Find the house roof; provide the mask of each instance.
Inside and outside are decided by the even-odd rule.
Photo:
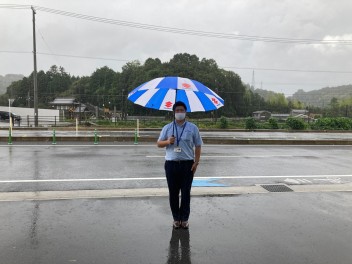
[[[56,98],[54,101],[50,102],[50,104],[55,105],[70,105],[77,104],[76,99],[74,98]]]
[[[275,117],[288,117],[291,115],[289,114],[273,114],[270,116]]]
[[[253,114],[257,114],[266,113],[271,113],[268,111],[263,110],[261,111],[257,111],[253,112]]]
[[[302,109],[292,109],[291,112],[298,113],[303,113],[304,114],[308,112],[308,110]]]

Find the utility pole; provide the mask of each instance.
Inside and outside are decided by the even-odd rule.
[[[252,76],[252,85],[251,85],[254,92],[255,88],[255,76],[254,71],[253,69]]]
[[[34,70],[33,74],[34,90],[34,115],[35,127],[38,127],[38,96],[37,77],[37,69],[36,50],[36,43],[35,24],[35,14],[36,14],[35,10],[33,6],[31,6],[33,18],[33,46]]]

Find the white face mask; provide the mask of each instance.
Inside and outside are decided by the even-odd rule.
[[[184,120],[186,116],[186,113],[175,113],[175,119],[179,121]]]

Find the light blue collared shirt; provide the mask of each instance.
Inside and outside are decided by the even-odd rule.
[[[203,142],[200,135],[198,127],[194,124],[190,122],[186,121],[181,126],[176,123],[172,122],[164,126],[160,134],[158,141],[162,141],[166,140],[174,134],[175,139],[175,143],[172,145],[166,145],[166,153],[165,160],[194,160],[194,147],[202,146]],[[181,148],[181,152],[175,152],[174,149],[177,148],[177,135],[179,139],[179,143],[178,147]]]

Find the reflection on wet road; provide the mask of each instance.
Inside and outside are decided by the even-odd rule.
[[[137,188],[151,188],[166,187],[166,183],[163,169],[164,159],[164,150],[156,148],[152,143],[145,145],[109,145],[89,146],[85,145],[69,146],[36,145],[30,146],[0,146],[0,165],[1,169],[0,182],[0,191],[4,192],[66,190],[86,190]],[[251,146],[207,145],[203,147],[201,161],[195,176],[194,187],[211,186],[246,186],[258,184],[280,183],[300,185],[305,184],[340,184],[352,182],[351,146]]]
[[[187,230],[181,229],[177,230],[173,229],[171,238],[169,246],[169,250],[167,264],[191,264],[191,259],[190,238],[190,233],[188,228]]]

